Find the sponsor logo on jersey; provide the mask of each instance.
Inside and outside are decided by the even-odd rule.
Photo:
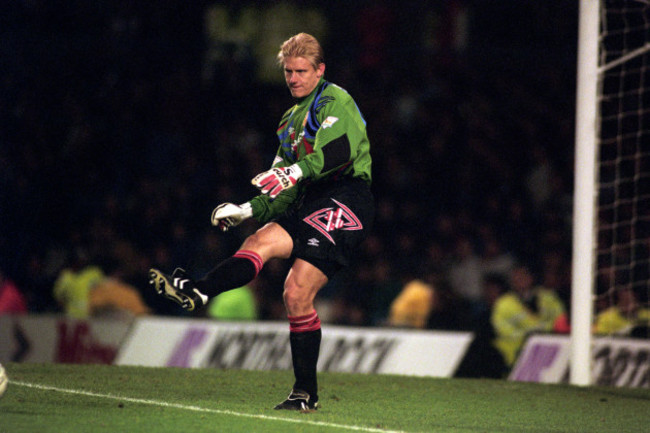
[[[324,121],[322,124],[322,128],[325,129],[329,127],[332,127],[334,123],[336,123],[339,119],[336,117],[332,116],[328,116]]]
[[[337,206],[320,209],[306,217],[303,221],[311,226],[321,233],[324,237],[332,243],[336,244],[330,233],[336,230],[344,230],[348,231],[355,230],[362,230],[363,226],[358,218],[347,206],[332,198],[332,200]]]

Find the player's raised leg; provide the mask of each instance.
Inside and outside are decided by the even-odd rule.
[[[149,282],[160,296],[161,295],[177,303],[186,310],[192,311],[208,303],[208,297],[199,291],[194,282],[188,277],[186,272],[180,268],[176,268],[172,275],[168,275],[157,269],[150,269],[149,274]]]
[[[276,223],[269,223],[247,238],[239,250],[232,256],[218,264],[201,279],[193,280],[183,269],[177,268],[171,276],[157,269],[150,269],[150,283],[157,293],[177,303],[190,312],[208,303],[209,299],[224,292],[247,284],[255,278],[261,270],[266,260],[270,258],[289,258],[293,245],[293,241],[286,231]]]

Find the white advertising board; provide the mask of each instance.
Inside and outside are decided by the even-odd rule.
[[[229,368],[263,370],[290,369],[291,365],[288,324],[276,322],[256,322],[228,323],[194,319],[144,318],[136,321],[117,356],[115,364],[126,365]],[[319,364],[319,371],[395,374],[442,377],[451,377],[455,371],[473,337],[471,333],[399,330],[395,329],[357,328],[324,325]]]
[[[610,337],[594,338],[592,350],[592,381],[594,385],[650,388],[650,340]],[[568,383],[569,370],[570,337],[566,335],[531,335],[526,342],[509,377],[510,380],[549,383]]]

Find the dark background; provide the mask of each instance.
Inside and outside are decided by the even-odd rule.
[[[383,324],[388,303],[406,281],[419,277],[437,285],[452,305],[458,295],[449,281],[450,271],[464,261],[468,246],[478,260],[486,260],[496,242],[498,253],[531,264],[542,284],[554,289],[568,302],[573,159],[577,1],[532,2],[516,0],[301,2],[116,1],[33,1],[3,2],[0,8],[0,268],[26,294],[31,312],[59,311],[51,296],[53,282],[64,267],[81,258],[135,286],[158,314],[181,314],[175,306],[161,303],[146,290],[146,271],[153,265],[169,271],[181,265],[197,276],[234,252],[245,236],[258,226],[252,221],[224,235],[208,223],[212,209],[223,201],[244,202],[256,194],[248,180],[270,165],[278,143],[274,133],[282,112],[292,104],[280,70],[268,67],[281,42],[298,31],[313,33],[324,45],[328,79],[350,91],[367,120],[373,155],[373,187],[378,203],[377,222],[354,267],[323,290],[322,297],[336,306],[332,322],[365,325]],[[281,294],[287,263],[268,262],[256,285],[263,319],[282,319]],[[435,327],[461,329],[469,325],[451,308],[441,311]]]

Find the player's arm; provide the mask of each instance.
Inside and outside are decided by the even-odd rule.
[[[239,205],[231,203],[223,203],[216,207],[213,211],[211,219],[211,223],[225,232],[231,228],[237,226],[247,219],[252,217],[261,223],[265,223],[289,208],[296,198],[298,190],[289,190],[273,199],[266,195],[260,195],[243,204]]]
[[[280,122],[278,129],[278,134],[281,144],[277,151],[275,159],[270,170],[260,173],[251,180],[252,185],[258,188],[262,194],[274,199],[283,191],[292,187],[302,178],[302,172],[299,166],[293,164],[293,152],[286,151],[285,147],[290,145],[289,132],[287,128],[289,119],[297,106],[294,106],[285,112]]]
[[[322,114],[326,110],[321,110],[319,122],[320,126],[312,139],[314,151],[290,166],[275,166],[271,169],[258,175],[252,180],[252,184],[273,199],[277,197],[280,193],[293,187],[300,181],[306,179],[319,179],[349,163],[352,158],[352,147],[348,131],[350,129],[348,116],[337,117],[333,115]]]
[[[265,223],[286,210],[295,200],[299,191],[294,189],[272,198],[268,193],[263,193],[243,204],[237,205],[230,203],[224,203],[215,208],[212,214],[211,221],[213,225],[218,227],[224,232],[240,224],[245,220],[252,217],[261,223]],[[282,147],[280,147],[275,159],[271,170],[283,168],[289,165],[282,158]]]
[[[261,223],[265,223],[286,211],[296,200],[300,192],[300,188],[291,188],[278,195],[275,199],[271,199],[268,195],[261,194],[250,200],[253,211],[253,217]]]
[[[224,203],[216,207],[212,214],[211,221],[213,225],[218,227],[224,232],[240,224],[247,219],[252,217],[261,223],[265,223],[288,209],[295,201],[299,193],[299,189],[290,189],[281,194],[274,199],[265,194],[261,194],[242,204],[238,205],[231,203]]]

